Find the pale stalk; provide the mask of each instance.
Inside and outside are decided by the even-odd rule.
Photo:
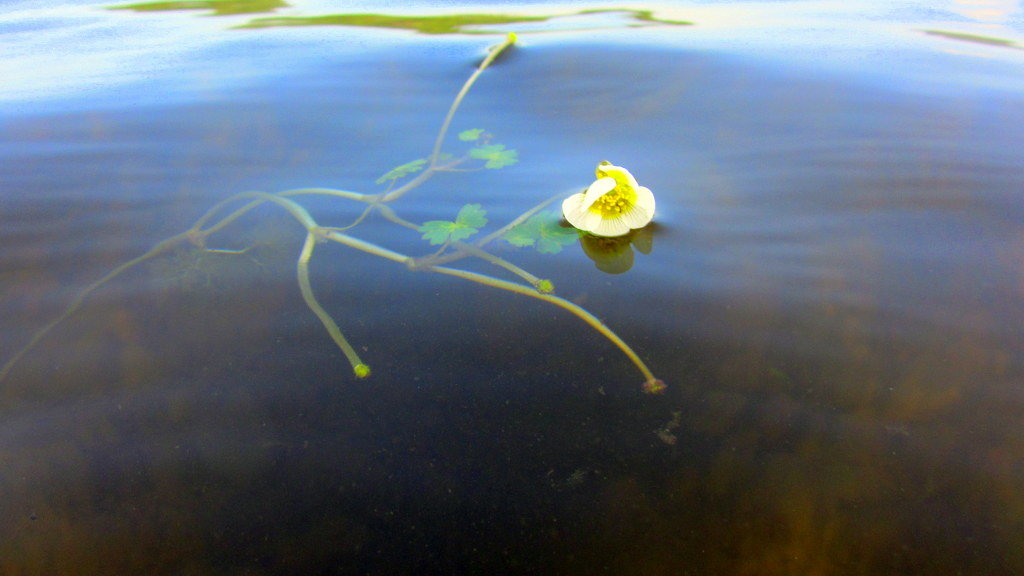
[[[381,194],[366,194],[329,188],[313,187],[315,188],[303,188],[288,190],[276,193],[275,196],[285,197],[301,195],[309,195],[330,196],[343,198],[371,204],[380,201]]]
[[[27,344],[17,351],[0,369],[0,383],[4,380],[17,362],[55,327],[74,314],[89,295],[104,284],[134,266],[167,251],[190,238],[189,232],[185,232],[162,241],[145,253],[116,267],[104,276],[83,289],[64,310],[62,314],[34,334]]]
[[[516,226],[524,222],[532,216],[556,200],[564,197],[563,193],[549,198],[523,213],[519,216],[501,228],[475,242],[476,247],[482,247],[495,239],[500,237]]]
[[[27,344],[17,351],[0,369],[0,381],[4,380],[17,362],[55,327],[77,312],[86,298],[103,285],[138,264],[164,253],[186,241],[196,241],[197,236],[203,239],[236,219],[262,202],[272,202],[286,209],[308,230],[316,228],[317,224],[305,209],[293,201],[262,192],[247,192],[235,195],[219,203],[209,210],[188,230],[160,242],[145,253],[118,266],[99,279],[80,291],[59,316],[34,334]],[[217,224],[206,230],[199,230],[219,209],[231,202],[245,198],[257,198],[258,201],[250,203],[230,214]]]
[[[328,240],[334,241],[348,246],[386,259],[405,264],[409,264],[413,259],[410,257],[377,245],[348,235],[343,233],[331,230],[327,230],[322,233],[322,237]]]
[[[543,280],[514,264],[504,259],[490,253],[471,244],[457,241],[451,244],[457,250],[482,259],[494,265],[505,269],[526,281],[538,289],[542,286]],[[429,266],[434,264],[427,258],[425,264]],[[550,285],[550,280],[546,283]]]
[[[300,195],[316,195],[338,197],[358,201],[372,205],[379,200],[380,195],[371,195],[341,190],[326,188],[300,188],[272,194],[253,192],[247,192],[234,195],[219,202],[207,211],[193,226],[194,233],[200,233],[204,238],[227,226],[249,211],[269,201],[265,196],[275,196],[284,197]],[[218,211],[225,206],[242,198],[250,197],[254,194],[262,194],[261,199],[249,203],[226,216],[215,225],[205,230],[200,230],[214,215]]]
[[[382,216],[391,221],[402,226],[414,230],[419,230],[419,225],[404,219],[398,216],[394,209],[389,206],[378,204],[377,207]]]
[[[413,260],[422,261],[424,266],[431,266],[461,259],[470,255],[478,257],[490,263],[503,268],[524,279],[538,289],[546,284],[546,288],[550,288],[550,282],[539,278],[525,270],[506,260],[485,251],[472,244],[456,241],[451,244],[459,252],[446,255],[437,254]],[[396,212],[388,206],[378,205],[381,214],[390,221],[411,229],[418,230],[419,226],[398,216]],[[527,217],[547,204],[542,203],[539,207],[528,213]]]
[[[529,287],[511,282],[472,272],[433,265],[429,270],[465,279],[474,282],[520,294],[552,303],[574,314],[603,335],[620,349],[636,366],[643,374],[647,382],[657,381],[656,378],[646,365],[628,344],[596,317],[581,307],[569,301],[554,295],[541,293]]]
[[[448,111],[437,136],[433,149],[429,158],[427,169],[414,179],[402,187],[385,195],[381,201],[389,202],[398,198],[430,177],[436,170],[436,163],[441,151],[445,138],[455,114],[464,98],[479,77],[503,51],[515,43],[516,37],[514,33],[510,33],[502,43],[495,47],[491,51],[465,83],[457,95]]]
[[[361,359],[343,335],[335,322],[317,301],[313,293],[309,278],[308,265],[319,234],[326,235],[305,208],[293,201],[276,195],[258,192],[247,192],[236,195],[236,198],[252,197],[276,204],[285,209],[302,224],[308,232],[297,265],[297,274],[301,292],[306,304],[320,320],[331,337],[348,359],[357,378],[364,378],[370,375],[370,368]]]
[[[636,366],[644,376],[646,382],[657,382],[656,378],[646,365],[628,344],[596,317],[581,307],[565,299],[549,294],[541,293],[530,287],[472,272],[439,266],[430,266],[424,269],[457,277],[481,284],[542,300],[553,304],[568,311],[581,319],[617,346]],[[359,250],[409,265],[414,259],[410,257],[362,240],[337,232],[325,232],[324,237]]]
[[[234,212],[213,226],[205,230],[200,230],[201,223],[216,209],[229,201],[248,198],[255,198],[262,202],[271,202],[283,208],[299,221],[307,231],[319,226],[306,209],[299,204],[293,201],[275,194],[251,191],[237,194],[219,204],[193,226],[193,233],[198,233],[205,237],[222,228],[245,212],[255,207],[258,203],[252,202]]]
[[[522,223],[532,216],[558,199],[563,197],[565,194],[560,194],[551,197],[530,209],[525,212],[498,230],[488,235],[474,243],[476,247],[481,248],[490,242],[500,237],[516,226]],[[468,253],[452,253],[439,257],[432,264],[439,265],[444,264],[459,260],[468,256]],[[405,222],[396,216],[389,218],[396,222],[401,224]],[[409,223],[414,228],[418,228],[413,224]]]
[[[364,378],[370,375],[370,367],[362,362],[355,350],[343,335],[334,320],[318,302],[314,296],[309,278],[308,266],[317,242],[317,233],[311,229],[307,234],[297,265],[297,276],[302,295],[307,305],[319,319],[331,337],[348,359],[357,378]]]
[[[432,166],[428,166],[425,170],[421,172],[411,180],[402,186],[386,194],[381,198],[380,202],[389,202],[394,200],[420,185],[432,176],[436,171]]]

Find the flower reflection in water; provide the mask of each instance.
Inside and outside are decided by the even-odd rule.
[[[632,230],[625,235],[614,237],[603,237],[590,234],[581,234],[581,245],[585,254],[593,261],[598,269],[609,274],[621,274],[631,269],[634,262],[634,248],[642,254],[649,254],[653,248],[653,225],[649,225],[643,228]]]

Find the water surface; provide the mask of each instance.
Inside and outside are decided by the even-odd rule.
[[[294,276],[302,229],[278,210],[261,208],[217,236],[216,248],[254,247],[244,255],[176,253],[139,266],[104,287],[19,362],[0,389],[0,573],[278,573],[1015,574],[1024,569],[1022,334],[1024,52],[1009,46],[925,33],[936,30],[1021,41],[1019,9],[952,2],[925,10],[906,2],[872,6],[789,2],[701,3],[660,7],[661,18],[694,25],[637,24],[629,14],[501,27],[520,32],[521,46],[484,74],[455,120],[454,130],[482,127],[519,153],[520,163],[503,169],[439,175],[395,205],[408,220],[450,219],[466,202],[482,203],[495,227],[544,199],[588,185],[597,160],[626,165],[659,199],[652,249],[622,274],[603,273],[575,244],[556,256],[499,244],[496,252],[555,284],[559,294],[590,309],[632,345],[670,389],[661,397],[641,394],[642,377],[621,353],[577,319],[542,302],[427,273],[333,245],[317,247],[312,287],[375,372],[360,382],[302,300]],[[189,225],[212,205],[236,192],[320,185],[374,193],[387,169],[427,155],[452,97],[498,35],[424,35],[402,30],[342,27],[231,28],[258,18],[355,12],[351,3],[299,2],[273,13],[206,18],[198,13],[108,11],[100,4],[17,2],[0,14],[0,27],[15,57],[6,59],[0,139],[0,352],[11,355],[89,283]],[[411,6],[408,13],[570,13],[613,5],[598,3]],[[359,236],[410,255],[433,250],[419,235],[376,217],[359,225]],[[349,224],[360,207],[321,199],[303,201],[324,224]],[[501,275],[481,262],[471,269]]]

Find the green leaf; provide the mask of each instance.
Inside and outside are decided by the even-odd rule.
[[[567,228],[557,227],[558,232],[553,232],[546,229],[541,238],[538,239],[535,246],[538,252],[544,254],[555,254],[561,252],[564,246],[571,245],[578,241],[579,236],[576,230]]]
[[[505,146],[500,144],[491,144],[477,147],[470,150],[470,157],[478,159],[487,160],[484,168],[495,169],[500,168],[517,163],[518,159],[517,151],[513,149],[505,149]]]
[[[481,129],[470,129],[459,133],[458,138],[462,141],[474,141],[478,140],[485,130]]]
[[[480,204],[467,204],[461,208],[457,216],[455,223],[463,227],[480,228],[486,225],[488,221],[486,217],[486,212]]]
[[[391,170],[376,180],[377,185],[390,180],[396,180],[423,169],[426,163],[426,159],[418,159],[396,167]]]
[[[423,232],[423,239],[427,240],[433,245],[437,245],[442,244],[448,241],[456,225],[454,222],[446,221],[428,221],[418,228],[418,231]]]
[[[467,204],[460,209],[455,221],[428,221],[418,228],[418,231],[423,232],[423,238],[434,245],[463,240],[479,232],[479,228],[485,226],[488,220],[485,215],[486,211],[482,209],[481,204]]]
[[[533,246],[542,254],[554,254],[560,252],[564,246],[575,243],[578,239],[578,233],[575,229],[559,226],[560,215],[552,211],[546,211],[534,215],[524,222],[514,227],[504,234],[504,239],[516,247]]]
[[[534,234],[526,228],[525,223],[513,228],[504,234],[504,239],[515,247],[523,247],[535,245],[536,239]]]

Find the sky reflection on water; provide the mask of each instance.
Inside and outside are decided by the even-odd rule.
[[[1022,318],[1024,93],[1017,51],[917,34],[918,24],[1019,38],[1020,15],[954,2],[923,12],[900,2],[849,23],[858,6],[761,2],[676,9],[696,27],[525,35],[519,51],[485,74],[456,120],[458,128],[485,127],[520,152],[521,163],[504,170],[441,176],[403,203],[402,215],[418,221],[452,216],[466,202],[482,202],[497,223],[553,194],[586,186],[598,159],[622,164],[659,195],[659,216],[650,249],[623,275],[600,272],[578,246],[554,258],[509,248],[501,253],[555,283],[560,294],[593,310],[637,349],[671,388],[664,397],[643,396],[635,369],[608,343],[556,309],[328,246],[313,261],[314,288],[375,367],[372,381],[358,383],[299,296],[293,277],[299,230],[269,209],[222,238],[224,248],[263,242],[245,258],[202,262],[184,252],[143,267],[94,295],[79,315],[41,343],[1,388],[0,573],[470,573],[499,571],[646,574],[1012,574],[1024,571],[1024,443],[1017,432],[1024,411]],[[224,30],[245,17],[206,18],[187,13],[140,15],[19,2],[0,18],[15,49],[3,93],[0,182],[6,192],[0,238],[0,351],[13,350],[86,284],[189,224],[208,206],[236,191],[323,184],[371,192],[384,170],[426,154],[444,110],[490,39],[348,29]],[[431,250],[419,237],[374,219],[359,229],[368,238],[409,254]],[[311,200],[311,209],[327,223],[351,221],[350,207]],[[800,46],[828,46],[790,58],[772,32]],[[43,77],[66,63],[77,71],[59,85]],[[307,13],[331,13],[337,6],[321,1],[300,6]],[[65,39],[78,39],[78,56],[53,51]]]

